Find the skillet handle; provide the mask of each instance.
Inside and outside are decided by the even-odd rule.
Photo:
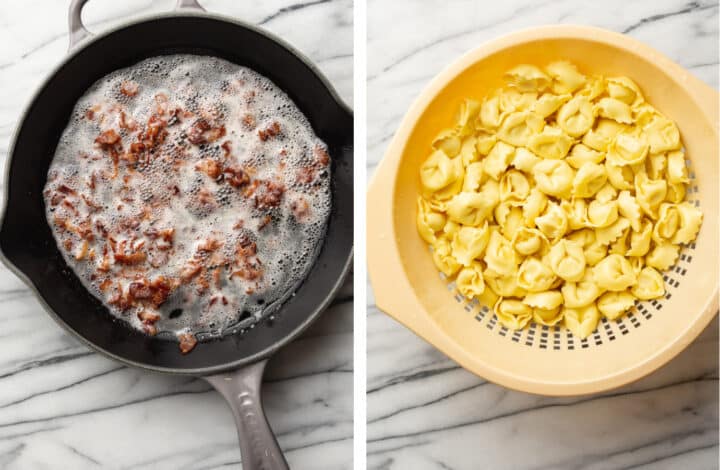
[[[69,27],[69,46],[68,50],[72,50],[76,45],[84,39],[93,35],[83,24],[81,15],[82,9],[88,0],[72,0],[69,9],[68,23]],[[177,0],[175,11],[183,9],[191,9],[203,12],[207,11],[195,0]]]
[[[72,0],[69,9],[68,23],[69,27],[69,44],[68,51],[72,50],[76,45],[84,39],[93,35],[85,27],[82,21],[81,13],[83,7],[87,2],[89,0]]]
[[[288,466],[262,408],[260,388],[264,369],[267,361],[265,360],[226,374],[202,377],[208,382],[225,398],[232,410],[237,427],[242,459],[242,466],[244,470],[287,470]]]

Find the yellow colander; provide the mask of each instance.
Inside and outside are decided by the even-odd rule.
[[[510,388],[546,395],[572,395],[598,392],[633,381],[657,369],[681,351],[709,324],[718,309],[718,94],[671,60],[644,44],[623,35],[595,28],[576,26],[547,26],[522,31],[491,41],[464,55],[438,75],[414,102],[397,131],[371,183],[367,203],[367,248],[369,273],[378,308],[387,313],[473,373]],[[678,263],[665,274],[667,293],[664,299],[640,303],[619,322],[601,321],[596,332],[582,341],[563,328],[533,325],[521,331],[509,331],[495,320],[491,306],[466,301],[448,281],[442,279],[433,263],[429,249],[417,233],[415,221],[421,162],[427,157],[433,137],[451,122],[463,98],[480,99],[501,84],[503,72],[520,63],[543,65],[559,59],[570,60],[586,73],[628,76],[639,85],[648,101],[678,124],[690,164],[691,181],[687,197],[704,211],[704,221],[696,241],[682,250]]]

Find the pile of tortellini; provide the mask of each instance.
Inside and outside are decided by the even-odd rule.
[[[632,308],[636,301],[662,297],[666,292],[661,272],[673,266],[682,246],[695,240],[703,217],[696,205],[684,201],[689,178],[678,126],[645,101],[638,86],[628,77],[585,76],[570,62],[558,61],[543,67],[518,65],[503,76],[507,85],[479,101],[467,99],[461,105],[455,126],[438,133],[431,153],[420,169],[422,194],[418,199],[417,227],[422,238],[431,245],[434,263],[465,297],[491,305],[500,323],[510,329],[521,329],[531,321],[548,326],[562,323],[576,335],[584,339],[595,330],[602,315],[613,321]]]

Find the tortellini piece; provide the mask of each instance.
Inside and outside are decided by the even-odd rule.
[[[421,181],[424,188],[430,192],[436,192],[453,185],[459,181],[462,182],[463,170],[462,161],[458,159],[452,159],[440,150],[435,150],[423,164],[421,168]]]
[[[618,203],[616,200],[612,200],[604,202],[596,199],[589,204],[587,217],[588,219],[589,226],[598,228],[607,227],[613,224],[618,218]]]
[[[471,264],[461,269],[458,274],[456,280],[456,285],[459,292],[467,298],[473,298],[481,296],[485,290],[485,286],[482,265],[478,262],[472,262]]]
[[[648,137],[649,146],[652,153],[660,153],[678,149],[680,148],[680,138],[679,131],[675,123],[664,117],[657,115],[644,129]]]
[[[552,269],[539,259],[534,257],[527,257],[520,266],[517,273],[517,281],[519,287],[529,292],[541,292],[550,289],[556,278],[555,274]]]
[[[595,120],[595,115],[592,104],[588,98],[578,95],[571,99],[560,108],[557,114],[557,122],[559,127],[568,135],[575,138],[579,137],[583,135],[592,128]]]
[[[501,201],[507,201],[521,203],[526,199],[530,191],[530,185],[526,177],[522,172],[515,170],[510,170],[503,175],[500,181],[499,190]]]
[[[631,291],[638,299],[645,300],[655,299],[656,298],[661,297],[665,294],[664,283],[662,276],[658,271],[651,267],[644,267],[637,276],[637,283],[632,287]]]
[[[566,61],[558,61],[549,64],[545,67],[547,72],[553,80],[552,85],[552,91],[557,94],[572,93],[586,83],[586,77],[578,71],[574,65]]]
[[[689,182],[689,180],[685,163],[685,157],[683,151],[674,151],[667,154],[667,179],[670,184],[685,184]]]
[[[638,85],[628,78],[585,75],[568,61],[557,61],[546,65],[518,64],[503,75],[506,85],[479,100],[463,99],[453,122],[434,137],[427,159],[421,164],[416,224],[421,239],[431,246],[432,260],[447,282],[453,281],[459,294],[491,306],[501,326],[519,330],[531,322],[550,327],[564,327],[582,339],[594,333],[601,316],[613,322],[635,308],[636,303],[665,296],[663,273],[677,263],[683,245],[693,243],[700,231],[704,215],[695,201],[686,201],[692,177],[677,125],[646,101]]]
[[[498,138],[502,141],[513,146],[525,146],[530,138],[540,132],[544,126],[544,120],[539,116],[531,112],[522,111],[510,114],[504,120],[498,132]]]
[[[538,324],[549,326],[553,326],[562,320],[561,309],[563,298],[561,293],[554,290],[541,292],[529,293],[523,298],[523,303],[532,307],[533,319]]]
[[[493,147],[483,162],[483,168],[484,172],[496,181],[499,181],[502,175],[507,169],[514,156],[515,151],[514,147],[503,142],[497,142]]]
[[[568,231],[568,223],[567,216],[560,206],[555,203],[549,203],[546,210],[543,215],[536,218],[535,222],[538,228],[547,238],[553,242],[561,238]]]
[[[610,97],[632,106],[643,102],[643,98],[639,88],[632,80],[627,77],[609,77],[607,80],[607,90]]]
[[[586,275],[578,282],[568,282],[563,285],[561,289],[564,306],[571,308],[578,308],[586,306],[594,302],[598,297],[603,292],[593,277],[591,271],[588,271]]]
[[[635,303],[636,298],[630,291],[624,291],[620,292],[608,292],[599,297],[597,301],[597,308],[604,316],[610,320],[616,320],[633,307]]]
[[[633,122],[632,110],[628,104],[620,100],[611,97],[607,97],[599,100],[595,106],[595,109],[598,115],[602,117],[614,120],[620,123],[629,124]]]
[[[460,227],[454,235],[451,246],[453,256],[458,262],[464,266],[470,266],[476,258],[479,258],[484,252],[488,244],[490,232],[486,221],[484,226],[480,228],[479,227],[465,226]]]
[[[610,254],[593,268],[593,272],[596,283],[600,288],[611,291],[620,291],[625,290],[634,285],[637,281],[637,276],[632,267],[628,259],[618,254]]]
[[[466,225],[477,226],[484,222],[492,213],[493,210],[499,201],[499,188],[496,182],[491,180],[485,183],[479,192],[461,192],[450,200],[446,205],[448,218],[454,222]]]
[[[494,305],[494,312],[501,324],[510,329],[515,330],[520,329],[527,325],[532,317],[532,309],[521,301],[514,299],[506,299],[502,298]]]
[[[669,269],[676,261],[679,256],[680,246],[669,243],[662,243],[654,245],[656,246],[649,252],[645,258],[645,263],[649,266],[663,271]]]
[[[446,222],[446,217],[443,213],[434,211],[432,210],[427,202],[420,197],[418,199],[417,225],[418,231],[423,239],[428,243],[432,244],[436,241],[435,233],[442,230]]]
[[[534,166],[533,173],[537,187],[543,192],[548,195],[561,198],[565,197],[569,197],[573,185],[574,175],[572,168],[563,160],[543,160]]]
[[[643,162],[648,153],[649,146],[642,135],[633,135],[625,133],[618,133],[608,146],[606,157],[609,163],[617,166],[632,165]]]
[[[562,239],[551,248],[548,256],[549,262],[553,272],[559,277],[568,282],[577,282],[584,276],[586,263],[584,254],[583,247],[580,243],[571,241],[567,239]]]
[[[595,303],[591,303],[583,307],[577,308],[563,308],[564,325],[575,335],[582,339],[587,338],[596,329],[601,316]]]
[[[572,98],[571,94],[556,95],[551,93],[546,93],[539,97],[532,107],[532,111],[543,118],[546,118],[554,113],[566,102]]]
[[[521,92],[540,92],[548,88],[551,83],[550,77],[539,68],[532,65],[522,64],[517,66],[505,73],[504,78],[510,86],[515,88]]]
[[[528,256],[536,253],[540,253],[542,254],[549,245],[549,242],[543,233],[536,229],[523,227],[516,231],[512,241],[513,248],[520,254],[524,256]]]
[[[448,277],[452,276],[460,270],[461,265],[453,256],[449,240],[443,237],[442,238],[438,238],[433,246],[433,260],[438,270]]]
[[[550,126],[545,126],[542,132],[533,135],[528,138],[527,147],[533,152],[543,158],[548,159],[561,159],[565,157],[573,143],[573,139],[567,135],[560,129]]]
[[[607,180],[607,173],[604,165],[596,164],[597,163],[587,162],[580,167],[575,175],[573,182],[573,195],[578,198],[586,198],[591,197],[604,186]]]
[[[487,269],[493,277],[507,276],[515,274],[518,268],[517,267],[519,262],[517,253],[512,246],[511,242],[501,235],[499,231],[493,230],[490,235],[484,259]]]
[[[635,175],[635,186],[636,200],[645,213],[653,219],[657,219],[657,213],[661,204],[664,200],[667,193],[667,182],[664,180],[651,180],[645,172],[641,172]]]
[[[605,152],[618,133],[624,130],[625,126],[613,120],[605,119],[598,119],[594,129],[592,129],[585,134],[582,139],[582,143],[588,147],[601,152]]]
[[[602,152],[596,151],[581,143],[574,145],[571,149],[569,155],[566,160],[574,169],[579,169],[586,163],[591,163],[598,164],[603,163],[606,155]]]

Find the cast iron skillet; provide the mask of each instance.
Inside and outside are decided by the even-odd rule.
[[[264,414],[260,399],[260,386],[265,363],[274,352],[300,334],[327,306],[342,283],[352,261],[353,207],[353,116],[317,69],[299,53],[278,39],[252,26],[227,18],[207,15],[195,0],[180,0],[172,14],[136,21],[94,37],[82,25],[80,12],[87,0],[73,0],[70,7],[70,52],[37,92],[21,119],[10,151],[5,182],[5,206],[0,227],[1,260],[32,289],[48,312],[59,324],[92,348],[127,365],[158,372],[202,376],[226,398],[232,409],[238,429],[244,469],[288,468]],[[325,240],[318,258],[294,296],[281,306],[273,323],[263,322],[247,333],[198,344],[191,354],[182,357],[176,343],[146,336],[115,320],[101,303],[86,290],[62,258],[45,217],[42,192],[56,145],[76,102],[92,83],[114,70],[128,66],[148,57],[181,52],[214,55],[251,68],[270,79],[287,93],[309,120],[318,136],[328,144],[332,162],[332,211]]]

